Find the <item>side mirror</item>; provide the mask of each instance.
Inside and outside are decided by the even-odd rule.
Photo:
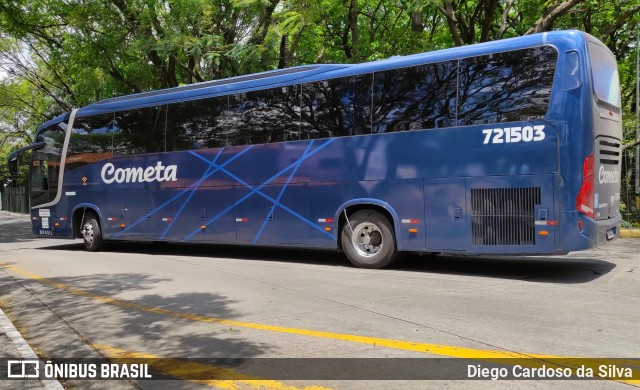
[[[15,176],[18,172],[18,164],[19,156],[26,151],[31,150],[36,150],[44,148],[47,144],[44,142],[36,142],[36,143],[26,146],[15,151],[9,156],[7,162],[10,176]]]
[[[9,175],[12,177],[17,175],[18,171],[18,159],[16,155],[16,158],[12,159],[9,159],[8,164]]]

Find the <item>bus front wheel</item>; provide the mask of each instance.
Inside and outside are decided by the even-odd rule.
[[[396,259],[397,255],[394,235],[392,226],[388,219],[380,213],[374,210],[362,210],[353,214],[343,225],[341,234],[343,250],[351,263],[358,267],[376,269],[383,268],[391,264]]]
[[[87,214],[81,229],[81,233],[83,240],[85,248],[89,251],[93,252],[98,251],[102,249],[104,245],[104,241],[102,235],[99,222],[97,217],[93,214]]]

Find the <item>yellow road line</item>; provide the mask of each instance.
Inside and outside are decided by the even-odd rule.
[[[121,307],[200,322],[217,324],[227,326],[282,333],[301,335],[319,338],[345,341],[382,347],[440,355],[459,358],[482,358],[487,359],[496,358],[527,358],[531,357],[542,358],[553,358],[558,356],[548,355],[535,355],[506,351],[483,350],[436,344],[411,342],[398,340],[355,335],[285,327],[225,319],[184,312],[178,312],[162,308],[149,306],[99,295],[63,284],[9,265],[4,267],[29,278],[76,295],[91,298],[109,304]]]
[[[122,363],[133,362],[129,359],[141,359],[157,372],[168,375],[174,378],[228,390],[255,389],[284,390],[331,390],[331,388],[319,386],[311,386],[301,387],[289,386],[277,381],[251,376],[226,368],[222,368],[200,363],[190,362],[174,359],[161,358],[153,354],[129,351],[111,346],[99,344],[92,345],[109,359]],[[192,379],[193,377],[228,378],[224,379],[203,380]]]
[[[572,367],[579,365],[596,368],[602,364],[622,364],[620,359],[611,360],[603,358],[587,358],[541,354],[522,353],[509,351],[475,349],[463,347],[374,337],[286,327],[239,321],[175,311],[157,307],[148,306],[132,302],[99,295],[48,279],[11,265],[0,265],[4,268],[57,289],[63,290],[75,295],[86,297],[112,305],[144,312],[157,314],[200,322],[242,328],[336,340],[416,352],[425,353],[457,358],[491,361],[502,359],[512,359],[507,363],[537,368],[550,363],[543,360],[554,359],[555,363],[550,364]],[[627,367],[639,365],[637,361],[630,360],[622,362]],[[640,380],[619,380],[617,381],[635,384],[640,384]]]

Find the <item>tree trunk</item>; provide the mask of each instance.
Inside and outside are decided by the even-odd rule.
[[[168,59],[167,72],[167,82],[170,88],[171,87],[177,87],[179,84],[177,80],[176,73],[176,58],[174,55],[170,55]]]
[[[299,43],[302,33],[304,29],[303,25],[294,36],[289,48],[287,55],[287,66],[290,66],[291,64]]]
[[[455,46],[462,46],[463,44],[462,40],[460,36],[458,24],[458,20],[456,18],[452,5],[450,1],[445,1],[444,7],[438,5],[437,7],[443,14],[447,20],[447,23],[453,39],[454,39]]]
[[[411,13],[410,11],[411,23],[411,30],[414,32],[419,33],[423,31],[425,26],[424,23],[422,13],[418,11],[412,11]]]
[[[279,51],[279,58],[278,69],[282,69],[287,67],[289,66],[288,59],[288,54],[289,42],[288,35],[284,34],[282,36]]]
[[[357,25],[358,5],[357,0],[351,0],[350,4],[349,15],[349,21],[351,32],[351,46],[353,54],[357,56],[358,50],[357,48],[358,44],[358,32]]]
[[[271,23],[272,19],[272,15],[280,0],[271,0],[264,10],[261,13],[254,33],[249,41],[250,44],[257,45],[262,44],[268,32],[268,29]]]
[[[489,35],[498,4],[498,0],[489,0],[485,2],[484,14],[484,18],[482,19],[481,34],[480,42],[485,42],[489,40]]]

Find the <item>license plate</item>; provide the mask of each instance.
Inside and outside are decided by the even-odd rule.
[[[609,229],[608,231],[607,229],[606,236],[607,240],[611,240],[615,237],[615,233],[613,229]]]

